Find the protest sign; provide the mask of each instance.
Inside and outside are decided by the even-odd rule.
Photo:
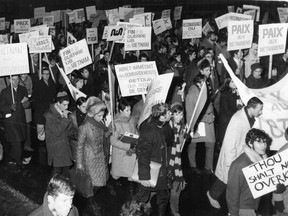
[[[124,47],[125,51],[142,50],[150,50],[151,48],[151,27],[132,27],[134,28],[127,29],[125,33],[125,42],[126,42]]]
[[[75,23],[80,23],[85,21],[85,14],[84,9],[81,8],[81,9],[74,10],[75,16]]]
[[[92,63],[91,57],[88,48],[87,44],[85,39],[83,39],[79,41],[61,50],[60,49],[60,54],[61,58],[65,71],[66,74],[68,74],[72,72],[72,71],[76,69],[80,69]]]
[[[44,17],[45,13],[45,7],[37,7],[39,8],[34,8],[34,18],[40,18]]]
[[[202,31],[205,36],[207,36],[208,32],[213,31],[212,27],[210,25],[208,21],[204,26],[203,25]]]
[[[121,40],[123,38],[124,34],[124,27],[118,26],[110,26],[109,31],[108,29],[108,34],[107,41],[112,41]]]
[[[102,39],[107,39],[108,36],[108,32],[110,27],[109,26],[105,26],[103,32]]]
[[[66,12],[66,16],[68,17],[68,23],[70,24],[75,23],[76,17],[76,15],[74,11],[70,12]]]
[[[238,7],[237,8],[236,13],[238,13],[242,14],[242,10],[243,12],[242,8]]]
[[[125,10],[124,13],[124,22],[129,22],[129,19],[132,18],[133,18],[134,14],[134,10],[133,9],[131,10]]]
[[[49,16],[47,17],[43,17],[43,24],[45,24],[49,27],[54,26],[54,16]]]
[[[61,20],[61,10],[57,10],[55,11],[51,11],[51,15],[54,16],[54,23],[60,22]]]
[[[108,18],[110,14],[114,14],[118,15],[119,18],[119,13],[118,8],[113,8],[115,9],[105,10],[106,17]]]
[[[148,62],[140,62],[128,64],[123,64],[115,65],[115,68],[117,77],[120,87],[121,93],[123,97],[130,96],[145,94],[147,93],[147,87],[151,82],[158,74],[158,73],[155,61],[152,61]]]
[[[140,7],[138,8],[134,8],[134,15],[141,14],[145,13],[144,12],[144,7]]]
[[[151,26],[152,18],[152,13],[150,12],[148,13],[147,13],[135,15],[132,17],[144,16],[145,24],[146,28],[147,27]]]
[[[29,73],[29,64],[28,57],[27,44],[25,43],[12,43],[14,44],[9,44],[1,45],[0,48],[0,57],[1,61],[0,68],[0,76],[5,76],[21,74]]]
[[[163,74],[155,77],[149,85],[148,85],[146,98],[140,118],[138,124],[139,127],[143,121],[148,118],[151,114],[151,109],[153,105],[160,103],[165,103],[168,92],[169,89],[173,78],[173,73],[169,73],[167,74]]]
[[[163,19],[170,18],[171,14],[171,9],[165,9],[167,10],[163,10],[161,15],[161,19]]]
[[[152,22],[153,24],[153,28],[155,35],[157,35],[165,31],[166,31],[166,26],[163,19],[159,19],[157,20],[156,20]]]
[[[256,118],[256,120],[253,127],[263,130],[268,133],[273,140],[272,144],[270,147],[271,150],[278,150],[287,142],[285,139],[285,131],[287,127],[288,123],[288,103],[286,98],[288,98],[288,75],[285,76],[279,81],[273,85],[266,88],[258,89],[250,89],[238,78],[236,76],[231,69],[232,68],[228,69],[229,66],[227,61],[221,53],[219,56],[230,76],[233,80],[239,92],[242,101],[245,105],[250,98],[255,96],[259,98],[264,104],[263,109],[263,113],[260,117]]]
[[[228,6],[227,9],[228,7],[228,12],[235,12],[235,7],[233,6]]]
[[[87,44],[94,44],[98,43],[98,33],[97,28],[87,28],[86,31],[86,36]]]
[[[253,38],[253,34],[254,28],[253,20],[246,20],[244,21],[229,21],[228,24],[228,33],[227,50],[230,51],[234,50],[247,49],[251,48]]]
[[[134,9],[133,8],[119,7],[119,16],[120,20],[124,20],[126,18],[124,17],[128,15],[126,14],[131,14],[130,17],[133,17],[134,13]]]
[[[96,6],[94,5],[92,6],[87,6],[86,9],[86,13],[87,17],[86,15],[87,20],[90,20],[91,15],[96,15],[97,14],[96,11]]]
[[[255,21],[257,11],[255,10],[246,10],[248,11],[244,11],[243,14],[250,15],[253,21],[254,19]]]
[[[69,32],[67,32],[67,46],[68,46],[77,42],[77,39],[73,36],[74,35]]]
[[[254,198],[255,199],[264,195],[271,192],[275,191],[277,184],[284,184],[286,187],[288,184],[288,149],[275,155],[255,163],[244,168],[242,170],[251,192]]]
[[[256,20],[258,23],[260,19],[260,7],[258,6],[250,5],[246,5],[244,4],[242,8],[243,8],[243,11],[248,10],[256,10],[257,11]]]
[[[124,28],[124,35],[122,39],[120,40],[115,41],[118,43],[125,43],[125,34],[126,30],[131,28],[134,27],[142,27],[142,25],[140,24],[135,23],[121,22],[117,22],[117,26],[120,26]]]
[[[182,10],[182,6],[177,6],[176,8],[175,6],[174,13],[174,20],[180,20],[181,18]]]
[[[108,21],[109,21],[109,25],[116,25],[117,23],[118,21],[119,23],[120,19],[118,15],[119,14],[109,14]]]
[[[0,30],[5,30],[6,27],[5,22],[5,17],[1,17],[3,18],[0,18]]]
[[[259,25],[259,32],[258,51],[258,55],[259,57],[264,56],[278,54],[284,53],[286,51],[285,49],[286,45],[287,29],[288,24],[285,24],[280,23],[276,24],[271,24]]]
[[[134,23],[139,24],[142,26],[140,27],[145,27],[145,17],[143,16],[135,16],[137,17],[130,18],[129,21],[130,23]]]
[[[163,19],[166,29],[172,29],[172,23],[170,18],[165,18],[167,19]]]
[[[30,21],[30,19],[17,19],[15,20],[14,21],[14,32],[17,33],[24,33],[28,32],[31,26]]]
[[[51,52],[52,48],[52,40],[51,35],[47,35],[49,36],[30,36],[29,39],[29,53],[47,53]]]
[[[283,23],[287,23],[288,21],[288,8],[282,7],[278,7],[277,9],[279,17],[280,22]]]
[[[183,39],[200,38],[202,37],[202,19],[190,19],[186,20],[183,20],[183,24],[182,26],[183,32],[182,37]]]
[[[219,17],[215,18],[215,21],[219,29],[221,29],[227,27],[228,23],[228,21],[235,21],[239,20],[237,21],[244,20],[250,20],[253,18],[249,15],[236,13],[231,12],[226,14],[225,14]]]
[[[39,26],[34,26],[30,28],[29,32],[38,31],[40,36],[48,35],[49,31],[49,27],[48,27],[45,25],[41,25]]]
[[[2,34],[4,35],[0,35],[0,45],[7,44],[9,44],[9,34]]]
[[[28,46],[29,42],[29,37],[32,36],[39,36],[39,31],[31,31],[33,32],[22,33],[24,34],[19,34],[19,39],[20,43],[27,43]]]

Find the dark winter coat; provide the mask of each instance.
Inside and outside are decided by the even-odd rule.
[[[48,203],[47,192],[44,197],[44,200],[42,205],[37,209],[32,212],[29,216],[53,216],[52,212],[51,212],[48,207]],[[68,215],[69,216],[79,216],[79,215],[78,211],[76,207],[72,205],[72,207]]]
[[[42,79],[35,82],[35,85],[33,85],[33,102],[34,116],[34,120],[36,124],[40,124],[44,125],[45,121],[44,120],[44,113],[49,109],[49,105],[53,103],[56,96],[56,85],[50,78],[48,83],[49,85],[48,87],[45,82]]]
[[[46,120],[45,126],[46,142],[48,156],[47,157],[48,161],[48,165],[55,167],[59,167],[70,166],[72,165],[72,155],[70,149],[68,136],[68,132],[71,126],[71,120],[67,118],[61,116],[59,112],[55,108],[53,103],[49,109],[44,115]]]
[[[140,131],[140,135],[139,140],[137,145],[137,149],[136,153],[138,158],[138,166],[139,170],[138,174],[139,176],[139,180],[150,180],[150,161],[156,162],[161,164],[161,166],[157,182],[157,185],[153,188],[142,188],[149,190],[162,190],[167,189],[167,176],[166,171],[168,163],[167,160],[167,144],[166,146],[164,131],[162,126],[164,123],[153,119],[149,119],[141,125]]]
[[[6,117],[4,127],[5,131],[6,139],[9,142],[21,142],[25,140],[26,138],[26,119],[24,106],[27,104],[27,108],[30,105],[26,103],[22,104],[21,101],[24,97],[28,98],[28,94],[26,88],[22,86],[19,85],[17,89],[17,93],[13,88],[15,102],[16,104],[16,110],[14,111],[11,110],[11,106],[13,103],[12,98],[11,87],[9,84],[9,86],[2,90],[0,96],[0,112],[2,112],[4,117],[8,114],[11,114],[11,117]]]

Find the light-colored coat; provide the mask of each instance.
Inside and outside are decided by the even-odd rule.
[[[226,184],[227,184],[228,178],[228,172],[233,161],[243,153],[243,148],[245,144],[245,140],[247,132],[251,129],[247,116],[243,107],[242,109],[236,112],[232,117],[230,121],[226,130],[223,142],[218,160],[216,169],[215,174],[218,178],[220,180]]]
[[[118,139],[126,132],[132,133],[134,134],[138,134],[135,124],[135,121],[133,117],[128,118],[124,117],[120,114],[118,114],[115,119],[115,129],[116,129],[114,133],[110,138],[111,143],[112,147],[112,165],[111,174],[113,178],[124,177],[131,177],[135,163],[136,159],[136,154],[132,154],[131,156],[127,155],[127,151],[131,148],[129,143],[124,143]]]

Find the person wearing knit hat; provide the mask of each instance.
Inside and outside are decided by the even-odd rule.
[[[255,63],[251,65],[251,73],[249,77],[248,77],[246,81],[246,85],[248,88],[257,89],[263,88],[268,86],[268,81],[263,78],[262,76],[263,68],[261,64],[259,63]]]
[[[76,168],[80,170],[84,170],[90,177],[93,187],[94,187],[93,192],[90,197],[88,197],[89,206],[94,213],[97,213],[97,215],[101,215],[98,207],[96,207],[97,204],[94,198],[102,187],[106,186],[109,176],[108,164],[109,156],[109,138],[111,134],[108,129],[103,122],[103,118],[105,113],[106,105],[98,98],[93,96],[88,98],[87,103],[87,114],[86,118],[83,123],[79,128],[78,133],[78,143],[76,149]]]
[[[71,125],[71,119],[68,118],[69,110],[68,112],[69,99],[68,94],[64,91],[62,92],[58,92],[56,99],[56,103],[52,104],[48,110],[44,115],[46,121],[45,124],[46,143],[47,151],[47,155],[48,165],[52,167],[52,175],[57,174],[63,174],[67,173],[69,169],[72,164],[72,155],[70,149],[70,145],[69,141],[68,136],[69,129]]]

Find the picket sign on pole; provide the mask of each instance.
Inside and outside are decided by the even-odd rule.
[[[33,54],[30,54],[31,63],[32,67],[32,71],[34,75],[35,71],[33,60]]]
[[[273,55],[269,55],[269,68],[268,75],[268,79],[271,79],[272,75],[272,67]]]
[[[39,54],[39,80],[41,80],[42,76],[42,57],[41,59],[42,54],[40,52]]]
[[[10,75],[10,80],[11,90],[12,100],[13,104],[15,104],[14,93],[12,83],[12,75]]]
[[[92,62],[96,61],[95,60],[94,53],[94,45],[92,42],[91,46],[92,58]],[[94,72],[95,69],[95,64],[93,62],[92,66]]]
[[[109,87],[110,100],[111,112],[111,121],[113,134],[115,130],[114,119],[114,114],[113,110],[114,108],[113,106],[114,98],[112,84],[112,73],[110,65],[110,63],[112,55],[114,49],[115,41],[113,41],[108,61],[108,71]]]
[[[144,103],[145,103],[146,98],[144,94],[141,95]]]
[[[12,44],[12,42],[13,36],[10,36],[10,44]]]

